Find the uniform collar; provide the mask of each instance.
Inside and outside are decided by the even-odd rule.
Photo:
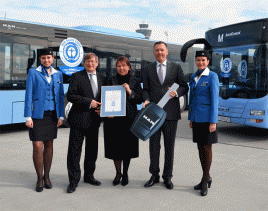
[[[202,75],[207,76],[208,76],[210,71],[209,68],[205,68],[201,75],[202,77]]]
[[[59,72],[51,66],[51,71],[50,75],[54,75],[52,74]],[[41,65],[37,67],[36,70],[40,72],[42,72],[42,66]]]

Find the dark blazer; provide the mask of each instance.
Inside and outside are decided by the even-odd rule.
[[[166,75],[164,83],[161,86],[157,73],[157,69],[156,67],[157,63],[155,62],[146,66],[142,71],[143,93],[144,102],[146,100],[153,102],[157,104],[168,90],[168,87],[171,87],[175,83],[179,84],[180,87],[177,89],[178,97],[174,97],[174,98],[169,100],[167,104],[163,107],[167,114],[166,120],[177,120],[181,118],[179,97],[187,94],[189,88],[184,78],[183,70],[182,70],[180,65],[173,62],[167,61]]]
[[[25,103],[25,107],[24,116],[27,117],[31,117],[35,119],[43,119],[44,109],[44,102],[46,95],[46,90],[49,83],[48,82],[45,76],[42,72],[41,66],[40,66],[36,68],[31,68],[29,71],[26,83]],[[57,118],[64,117],[64,96],[63,81],[63,77],[62,72],[55,70],[52,66],[52,70],[56,72],[52,75],[53,79],[53,85],[55,97],[55,104],[56,108]]]
[[[67,95],[67,100],[73,103],[68,119],[71,126],[74,126],[79,128],[86,129],[91,126],[92,122],[97,123],[96,121],[100,121],[100,117],[95,111],[95,109],[90,109],[91,102],[93,99],[99,102],[101,101],[101,87],[105,82],[105,77],[97,72],[98,92],[95,98],[94,97],[89,78],[85,69],[81,71],[73,74],[70,83]]]

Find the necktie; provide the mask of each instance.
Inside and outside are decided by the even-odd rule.
[[[93,74],[90,74],[90,81],[94,96],[94,99],[96,97],[98,90],[96,85],[93,79]]]
[[[158,75],[161,85],[163,84],[163,75],[162,64],[158,65],[161,66],[159,68]]]

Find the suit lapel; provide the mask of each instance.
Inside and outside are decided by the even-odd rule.
[[[155,61],[153,64],[152,62],[152,75],[159,84],[161,85],[157,72],[157,66],[156,68],[157,64]]]
[[[89,90],[89,96],[92,98],[94,98],[94,96],[90,81],[87,73],[86,70],[83,70],[82,73],[83,78],[85,82],[85,84],[84,82],[85,90]]]
[[[166,68],[166,74],[165,79],[163,83],[163,86],[164,84],[171,75],[172,69],[171,64],[168,60],[166,64],[167,65]]]
[[[100,73],[96,72],[97,80],[98,87],[98,91],[96,97],[97,99],[101,93],[102,79]]]
[[[197,86],[201,85],[199,84],[202,83],[207,76],[205,75],[201,75],[201,76],[196,85]]]
[[[54,89],[58,86],[55,85],[60,81],[59,78],[58,72],[55,72],[55,73],[51,75],[51,80],[53,81]],[[57,71],[53,68],[52,66],[52,70],[55,71]]]
[[[47,83],[48,83],[48,82],[45,76],[42,72],[42,68],[40,65],[39,68],[38,66],[36,70],[37,72],[43,80]]]

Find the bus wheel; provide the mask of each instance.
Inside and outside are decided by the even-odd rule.
[[[185,110],[187,102],[186,97],[186,95],[184,95],[179,98],[180,104],[180,109],[181,113]]]

